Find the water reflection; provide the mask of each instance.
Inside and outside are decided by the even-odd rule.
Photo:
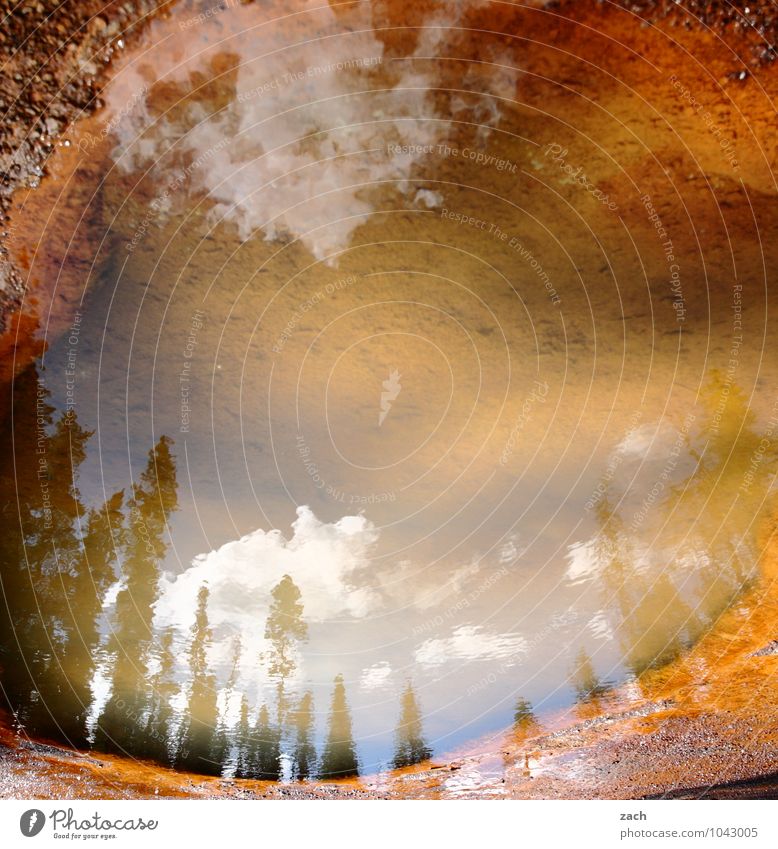
[[[647,432],[643,435],[664,444],[660,453],[648,444],[641,446],[643,485],[625,489],[622,481],[613,480],[594,509],[601,528],[591,540],[576,547],[568,574],[577,582],[597,579],[607,606],[607,617],[620,637],[625,662],[637,676],[649,667],[664,664],[694,643],[757,575],[759,551],[755,529],[759,516],[769,509],[775,470],[774,440],[756,428],[756,418],[740,388],[714,371],[702,388],[700,408],[688,414],[679,430],[662,434]],[[584,655],[578,665],[576,691],[582,696],[599,688],[589,658]]]
[[[582,647],[577,654],[571,674],[571,678],[577,701],[582,702],[597,702],[612,688],[607,682],[603,682],[598,675],[587,651]]]
[[[0,662],[3,690],[19,726],[28,727],[45,737],[65,739],[75,745],[86,746],[88,734],[86,724],[91,698],[91,682],[99,642],[98,619],[105,594],[114,577],[123,498],[121,491],[108,498],[100,507],[87,508],[78,489],[78,467],[83,461],[91,433],[80,426],[75,416],[56,413],[41,371],[33,366],[16,380],[14,413],[3,421],[3,443],[11,448],[0,460],[3,497],[0,542],[3,568],[2,581],[4,602],[0,611]]]
[[[351,714],[347,702],[343,676],[338,674],[335,678],[328,723],[328,731],[321,762],[319,777],[327,779],[348,777],[358,774],[359,770],[355,744],[353,735]]]
[[[179,28],[179,11],[151,25],[149,58],[128,61],[106,94],[108,130],[84,146],[101,180],[85,245],[100,242],[89,262],[63,262],[60,240],[41,234],[41,255],[59,257],[85,301],[77,335],[53,324],[37,362],[18,376],[2,433],[12,450],[0,459],[2,586],[0,682],[18,727],[31,734],[210,774],[277,780],[349,777],[384,764],[408,768],[487,733],[533,734],[549,711],[596,704],[613,688],[691,645],[757,574],[759,521],[771,502],[776,461],[771,385],[776,369],[751,338],[730,372],[731,282],[721,263],[702,263],[682,208],[661,210],[683,263],[687,321],[679,328],[654,227],[599,149],[568,142],[571,154],[620,201],[623,219],[595,201],[542,153],[544,144],[562,142],[577,99],[548,85],[549,58],[542,44],[515,42],[517,8],[463,2],[454,9],[408,9],[420,27],[393,27],[395,3],[339,4],[268,22],[266,3],[225,8],[218,27]],[[743,272],[742,322],[756,328],[765,317],[758,279]],[[720,212],[696,200],[711,235]],[[625,220],[637,252],[625,251]]]
[[[309,690],[302,697],[292,713],[291,725],[294,737],[292,756],[291,777],[295,780],[304,780],[315,776],[316,768],[316,751],[314,741],[314,723],[313,696]]]
[[[320,733],[306,650],[312,639],[304,594],[289,571],[268,584],[269,571],[256,552],[283,556],[276,570],[290,566],[317,600],[319,617],[328,615],[330,591],[311,579],[311,562],[321,568],[334,540],[337,564],[328,575],[361,575],[359,567],[344,567],[340,554],[362,557],[352,538],[366,532],[373,545],[376,535],[361,518],[329,529],[303,510],[293,546],[259,531],[197,560],[176,579],[162,574],[170,546],[170,520],[179,506],[178,461],[171,438],[160,436],[127,493],[118,490],[96,506],[85,504],[78,481],[95,435],[81,426],[75,412],[57,413],[39,366],[33,366],[16,381],[13,414],[4,422],[4,435],[14,451],[3,460],[2,485],[18,497],[3,507],[3,548],[2,687],[18,727],[29,733],[106,751],[130,753],[194,772],[271,780],[349,777],[361,770],[345,675],[337,673]],[[618,635],[624,665],[636,675],[689,647],[752,580],[759,557],[751,525],[772,494],[774,450],[739,388],[731,383],[723,393],[721,374],[711,373],[698,406],[675,430],[653,426],[631,431],[614,449],[627,457],[593,507],[599,530],[587,541],[570,546],[567,575],[573,586],[594,587],[605,606],[589,619],[588,630],[597,637]],[[450,638],[421,639],[413,655],[420,669],[437,669],[455,659],[471,663],[489,657],[512,685],[522,682],[521,659],[532,652],[539,638],[489,637],[477,626],[459,626]],[[396,768],[411,766],[432,757],[416,688],[408,681],[396,692],[399,709],[390,762]],[[596,666],[596,642],[578,646],[568,671],[574,699],[595,706],[613,687]],[[225,630],[226,610],[252,611],[235,595],[235,575],[242,575],[239,592],[261,592],[264,621],[251,615],[252,626]],[[531,703],[522,697],[514,705],[513,734],[524,737],[538,727]],[[365,671],[360,690],[381,691],[392,678],[392,666],[384,661]],[[193,584],[192,604],[172,604],[169,597],[183,579]],[[359,616],[363,602],[345,604],[341,598],[335,610]],[[736,486],[740,497],[738,512],[725,510]],[[167,618],[174,607],[181,627]],[[244,583],[256,571],[260,584]]]
[[[108,636],[105,651],[110,682],[110,694],[99,715],[94,734],[95,746],[105,751],[130,753],[143,748],[144,742],[142,730],[151,699],[147,671],[154,645],[153,608],[159,597],[160,566],[167,549],[166,535],[168,518],[177,505],[176,461],[172,453],[172,441],[164,435],[149,453],[147,463],[137,483],[133,483],[127,505],[118,576],[118,584],[113,609],[108,615]]]
[[[430,758],[433,753],[423,737],[422,715],[412,686],[409,682],[401,698],[401,713],[396,732],[396,746],[391,765],[396,768],[408,767],[417,764]]]

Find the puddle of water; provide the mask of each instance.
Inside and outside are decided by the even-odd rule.
[[[589,112],[532,68],[548,65],[548,48],[509,37],[511,17],[476,3],[396,21],[380,5],[348,4],[272,15],[272,7],[232,6],[209,16],[184,3],[153,25],[138,53],[125,57],[105,95],[105,112],[72,140],[81,164],[29,262],[31,278],[57,279],[70,308],[43,311],[37,338],[46,351],[16,378],[3,436],[12,449],[2,460],[4,616],[0,617],[1,684],[19,725],[29,733],[209,773],[282,779],[329,777],[417,763],[493,730],[534,722],[543,712],[592,699],[689,647],[757,575],[759,519],[773,492],[775,410],[769,388],[776,371],[765,347],[765,285],[756,224],[728,222],[704,186],[694,197],[694,216],[664,171],[636,180],[589,137],[570,132],[569,111]],[[736,226],[737,270],[703,252],[700,237],[719,251]],[[616,106],[590,132],[615,141],[624,133]],[[640,140],[631,140],[630,156],[651,158]]]

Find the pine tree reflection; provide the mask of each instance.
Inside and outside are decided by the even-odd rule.
[[[609,608],[614,610],[625,663],[635,675],[671,660],[695,642],[755,577],[759,557],[756,536],[759,517],[764,514],[776,462],[775,445],[756,430],[756,418],[742,390],[713,371],[701,394],[703,421],[680,436],[661,474],[688,466],[689,472],[662,480],[661,492],[653,504],[628,515],[618,492],[610,491],[595,508],[600,529],[595,542],[596,559],[601,565],[603,595]]]
[[[324,749],[319,773],[321,778],[339,778],[357,775],[359,771],[355,745],[352,732],[352,721],[346,698],[345,686],[342,675],[337,675],[334,681],[334,687],[329,718],[329,727]]]
[[[195,622],[192,629],[192,641],[190,651],[190,687],[188,703],[185,711],[179,736],[176,760],[176,768],[211,774],[221,774],[221,762],[215,762],[213,749],[218,717],[216,682],[208,667],[207,651],[212,640],[212,636],[208,621],[207,608],[209,593],[207,586],[203,586],[199,589]]]
[[[13,449],[0,459],[0,484],[7,495],[0,511],[2,564],[2,585],[4,601],[0,610],[0,680],[6,700],[20,727],[33,734],[85,747],[88,741],[87,723],[96,648],[99,640],[97,621],[106,589],[113,580],[117,546],[121,545],[121,492],[111,496],[101,508],[85,509],[77,485],[78,468],[86,457],[86,446],[91,434],[80,426],[74,413],[57,416],[37,366],[33,365],[15,380],[11,416],[2,424],[6,443]]]
[[[430,758],[432,753],[425,741],[423,735],[421,713],[410,681],[401,698],[401,713],[396,732],[396,746],[392,764],[395,769],[414,765]]]
[[[172,765],[171,748],[171,738],[176,719],[172,704],[172,701],[179,689],[175,679],[175,669],[176,661],[173,645],[175,632],[169,627],[161,635],[157,652],[158,671],[152,676],[150,685],[151,701],[148,718],[143,735],[144,745],[147,757],[167,765]]]
[[[314,719],[313,702],[313,697],[310,692],[306,692],[292,713],[291,723],[295,733],[294,745],[292,755],[292,778],[296,780],[302,780],[310,778],[315,774],[316,750],[313,741],[313,723]]]
[[[595,703],[607,695],[611,688],[610,684],[604,681],[598,676],[591,658],[586,650],[581,648],[576,656],[570,678],[576,697],[577,701]]]
[[[128,506],[129,512],[127,536],[122,573],[123,585],[116,598],[113,628],[107,650],[113,658],[111,694],[99,718],[95,734],[95,746],[105,751],[144,752],[144,721],[153,700],[147,680],[147,666],[153,641],[152,627],[153,607],[159,595],[159,568],[167,547],[165,540],[168,517],[177,506],[177,486],[175,461],[171,451],[172,441],[164,435],[149,454],[147,466],[133,490]]]
[[[265,628],[265,638],[270,641],[272,648],[267,654],[266,659],[269,678],[275,682],[277,695],[277,720],[279,728],[283,728],[288,710],[286,690],[288,680],[294,673],[297,667],[296,656],[297,643],[306,640],[308,634],[307,625],[303,619],[303,606],[299,589],[289,575],[284,575],[282,579],[273,589],[271,593],[272,600]]]

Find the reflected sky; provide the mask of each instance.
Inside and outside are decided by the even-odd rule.
[[[689,647],[757,574],[759,518],[774,487],[774,410],[767,388],[775,369],[762,348],[759,264],[746,265],[737,291],[725,267],[706,267],[681,203],[666,184],[662,215],[683,266],[683,295],[669,285],[665,252],[635,190],[587,137],[568,139],[565,109],[529,71],[541,58],[503,34],[471,31],[490,5],[474,2],[420,14],[415,28],[395,28],[385,3],[299,6],[275,19],[272,5],[231,6],[202,22],[187,3],[152,24],[138,53],[125,58],[106,94],[101,127],[72,141],[102,172],[89,206],[99,246],[80,268],[82,304],[15,390],[3,487],[29,514],[19,531],[15,507],[4,518],[18,539],[7,552],[4,586],[30,618],[3,624],[6,659],[28,671],[3,684],[24,728],[201,771],[270,778],[328,777],[409,764],[602,692]],[[61,493],[49,537],[34,527],[47,510],[40,486],[23,489],[21,470],[36,480],[39,455],[64,467],[51,486]],[[616,212],[577,186],[548,152],[553,144],[609,186]],[[54,698],[76,680],[77,721],[65,726]],[[30,441],[42,398],[51,408],[42,426],[43,456]],[[717,218],[702,198],[699,213],[713,230]],[[67,664],[80,638],[77,669]],[[57,582],[65,570],[79,589]]]

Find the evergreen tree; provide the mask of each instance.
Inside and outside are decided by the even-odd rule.
[[[113,659],[111,694],[99,718],[95,733],[95,746],[105,751],[144,754],[146,741],[142,735],[152,701],[147,679],[148,652],[152,641],[153,606],[159,598],[159,576],[160,564],[167,550],[165,539],[168,517],[177,506],[177,486],[175,461],[171,451],[172,441],[163,435],[149,455],[146,468],[133,488],[128,506],[129,512],[127,535],[122,572],[124,583],[116,598],[113,629],[107,648]]]
[[[236,778],[251,778],[253,766],[255,758],[255,753],[253,749],[253,737],[249,717],[249,704],[244,694],[241,700],[240,714],[237,729],[237,735]]]
[[[277,781],[281,778],[280,745],[280,733],[278,727],[272,724],[267,706],[263,704],[260,709],[256,725],[253,734],[253,749],[252,778]]]
[[[394,768],[400,768],[410,766],[429,759],[432,753],[424,740],[422,726],[421,713],[410,681],[401,699],[401,712],[395,736],[396,740],[395,752],[392,763]]]
[[[605,695],[611,686],[599,678],[589,655],[584,648],[581,648],[576,657],[571,675],[571,681],[578,701],[582,702],[595,700]]]
[[[313,723],[314,719],[313,704],[313,697],[310,692],[306,692],[293,712],[292,717],[292,725],[295,731],[295,737],[292,758],[292,778],[296,780],[303,780],[312,776],[315,771],[316,751],[313,739]]]
[[[284,575],[282,579],[271,591],[272,598],[265,630],[265,638],[270,641],[272,648],[266,655],[268,673],[271,679],[275,681],[277,692],[277,720],[279,728],[283,728],[288,710],[286,690],[286,682],[296,669],[296,653],[297,643],[306,640],[308,634],[307,625],[303,619],[303,606],[299,589],[289,575]]]
[[[151,705],[143,737],[146,751],[149,757],[163,764],[172,765],[171,750],[171,738],[173,729],[174,715],[172,701],[179,688],[175,680],[176,659],[173,649],[174,633],[172,628],[168,628],[162,633],[159,643],[158,660],[159,668],[151,680]]]
[[[352,722],[347,702],[343,677],[339,674],[335,679],[330,713],[328,734],[323,752],[320,773],[321,778],[338,778],[358,775],[358,764],[355,745],[352,734]]]
[[[212,760],[224,766],[229,759],[231,746],[231,739],[230,729],[227,724],[226,716],[222,713],[217,724],[212,751]],[[224,690],[224,694],[227,707],[229,709],[230,698],[234,695],[239,673],[239,666],[242,649],[240,635],[235,635],[232,644],[232,668]]]
[[[199,590],[195,620],[192,630],[192,640],[190,650],[190,688],[188,704],[180,732],[176,760],[176,768],[209,774],[221,774],[221,763],[216,763],[212,758],[215,732],[218,720],[217,698],[215,677],[209,672],[207,661],[207,651],[212,639],[207,613],[209,594],[207,586],[203,585]]]
[[[518,698],[514,711],[513,728],[515,732],[522,733],[526,733],[537,726],[537,720],[534,714],[531,703],[527,700],[523,698]]]
[[[36,364],[15,378],[11,414],[2,423],[5,444],[12,448],[0,457],[0,487],[9,495],[0,506],[0,548],[2,592],[0,599],[0,685],[17,723],[29,733],[46,738],[63,740],[79,748],[87,745],[86,719],[91,699],[92,661],[98,642],[97,620],[101,607],[101,596],[111,578],[113,548],[105,520],[122,500],[118,493],[101,510],[85,511],[77,485],[78,468],[86,457],[86,446],[91,434],[80,426],[75,415],[57,415]]]

